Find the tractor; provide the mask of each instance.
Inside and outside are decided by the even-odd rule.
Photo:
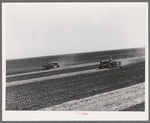
[[[43,70],[51,69],[55,68],[59,68],[60,67],[58,63],[56,62],[47,62],[46,64],[42,65]]]
[[[110,68],[121,68],[121,62],[119,61],[113,61],[111,57],[109,60],[102,61],[101,59],[99,66],[99,69]]]

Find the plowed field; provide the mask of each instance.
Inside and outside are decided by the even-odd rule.
[[[6,81],[7,79],[6,90],[6,110],[40,110],[49,107],[62,104],[70,101],[83,99],[93,97],[94,95],[101,94],[119,89],[121,89],[135,85],[145,82],[145,60],[142,56],[137,59],[133,58],[127,59],[129,60],[122,59],[124,65],[120,68],[110,69],[98,70],[98,65],[97,63],[89,65],[90,64],[78,67],[69,68],[54,70],[47,71],[28,74],[26,74],[7,76]],[[97,100],[93,108],[90,110],[98,111],[103,110],[107,110],[107,107],[100,108],[96,107],[96,104],[99,104]],[[139,97],[133,95],[129,96],[133,101],[135,96],[137,100],[145,100],[139,96]],[[140,91],[136,90],[138,95],[142,95],[143,98],[144,93],[144,89],[138,90]],[[77,110],[89,110],[88,104],[85,109],[83,108],[77,108]],[[112,96],[112,100],[118,100]],[[126,108],[132,105],[124,106]],[[120,110],[117,106],[115,109]],[[132,103],[133,106],[137,104]],[[121,96],[116,96],[119,98]],[[140,103],[140,101],[135,101]],[[129,90],[130,91],[133,89]]]

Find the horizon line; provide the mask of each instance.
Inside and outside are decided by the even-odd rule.
[[[76,53],[72,53],[60,54],[52,55],[38,56],[30,57],[26,57],[22,58],[24,57],[12,59],[6,59],[6,61],[9,60],[15,60],[28,59],[36,58],[45,57],[56,56],[67,55],[80,54],[87,53],[98,52],[109,51],[122,50],[133,49],[137,49],[144,48],[146,47],[134,47],[132,48],[117,49],[114,49],[108,50],[94,51],[82,52]]]

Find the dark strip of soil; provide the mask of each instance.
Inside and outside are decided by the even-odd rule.
[[[145,111],[145,102],[142,102],[142,103],[132,106],[128,108],[121,110],[124,111]]]

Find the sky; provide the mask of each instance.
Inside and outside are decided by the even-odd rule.
[[[148,7],[147,3],[3,3],[2,6],[3,12],[2,17],[5,22],[3,26],[5,30],[6,55],[6,59],[13,59],[33,57],[54,55],[76,53],[98,51],[117,49],[133,48],[140,47],[145,47],[145,41],[147,40],[148,22]]]

